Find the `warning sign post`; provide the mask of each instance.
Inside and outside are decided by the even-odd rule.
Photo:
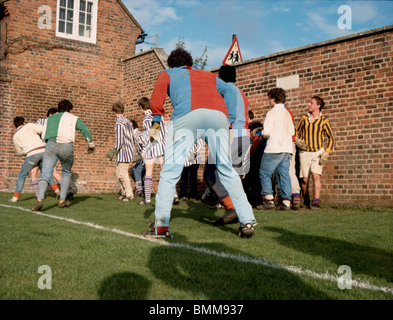
[[[224,59],[222,64],[225,65],[229,65],[243,61],[242,58],[238,42],[237,37],[235,37],[229,50]]]

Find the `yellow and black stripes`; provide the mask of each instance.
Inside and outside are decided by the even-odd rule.
[[[334,143],[334,137],[332,129],[329,120],[323,116],[321,116],[317,119],[311,122],[308,115],[304,115],[301,119],[296,127],[296,137],[303,140],[307,143],[308,147],[306,151],[311,152],[315,152],[319,150],[325,146],[323,144],[326,137],[328,138],[328,143],[325,149],[329,153],[333,147]]]

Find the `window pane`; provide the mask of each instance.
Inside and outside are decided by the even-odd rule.
[[[73,10],[67,10],[67,21],[73,21]]]
[[[59,19],[64,20],[65,20],[65,14],[66,16],[65,12],[66,13],[65,9],[60,8],[59,17]]]
[[[89,14],[88,13],[87,18],[86,24],[90,26],[91,26],[91,16],[93,15]]]
[[[85,13],[80,12],[79,17],[79,23],[84,24],[85,22]]]
[[[66,32],[68,34],[72,34],[73,24],[71,23],[67,23]]]
[[[86,32],[85,36],[90,38],[91,36],[91,27],[87,26],[86,28]]]
[[[69,8],[73,9],[74,7],[74,0],[68,0],[68,8]]]
[[[66,0],[60,0],[60,6],[62,7],[66,7]]]
[[[79,24],[79,36],[84,36],[84,25]]]
[[[93,2],[92,4],[92,2],[88,2],[87,7],[87,12],[92,13]]]
[[[80,10],[82,11],[86,11],[86,1],[85,0],[81,0],[80,3]]]
[[[59,21],[59,32],[65,33],[63,32],[65,32],[65,22],[63,21]]]

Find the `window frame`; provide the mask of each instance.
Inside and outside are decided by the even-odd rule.
[[[89,43],[96,44],[97,36],[97,26],[98,4],[98,0],[86,0],[86,2],[92,2],[93,4],[92,10],[91,27],[91,37],[81,36],[79,34],[79,24],[80,2],[82,0],[74,0],[73,17],[73,21],[72,19],[73,25],[72,34],[67,34],[69,33],[59,31],[60,5],[61,0],[57,0],[56,19],[56,37],[58,37],[80,41]],[[69,1],[67,0],[66,5]]]

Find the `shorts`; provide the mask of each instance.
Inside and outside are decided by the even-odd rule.
[[[148,159],[146,158],[144,159],[145,165],[154,164],[158,164],[162,165],[163,163],[163,158],[165,157],[161,156],[158,156],[160,157],[148,158]]]
[[[299,153],[300,164],[300,168],[299,177],[302,178],[307,178],[310,174],[311,173],[316,173],[322,176],[322,172],[323,166],[319,164],[321,154],[324,152],[324,148],[321,149],[315,152],[311,152],[301,151]]]

